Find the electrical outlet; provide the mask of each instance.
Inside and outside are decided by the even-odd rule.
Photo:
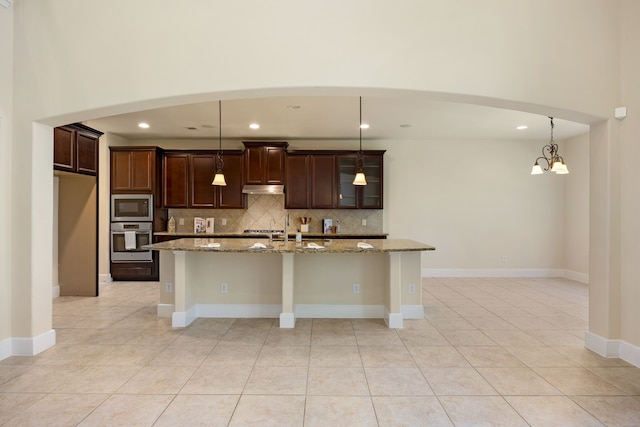
[[[503,263],[507,263],[508,258],[507,257],[506,255],[502,255],[500,258],[501,262]]]
[[[359,294],[360,292],[360,284],[356,283],[354,284],[353,285],[353,293],[355,294]]]
[[[179,218],[179,225],[184,225],[184,218]]]
[[[227,226],[227,219],[225,218],[224,217],[221,221],[221,225],[225,226],[226,224]]]
[[[367,225],[367,221],[366,219],[362,219],[361,224],[362,222],[362,226],[366,226]]]
[[[228,291],[228,284],[226,283],[221,283],[220,288],[220,292],[223,293],[227,293]]]
[[[409,293],[411,294],[415,294],[416,290],[416,285],[412,283],[410,283],[408,289]]]
[[[165,292],[169,293],[173,292],[173,284],[169,282],[166,282],[165,285]]]

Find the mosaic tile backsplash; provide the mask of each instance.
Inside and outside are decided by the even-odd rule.
[[[310,217],[309,233],[322,233],[322,219],[332,218],[334,225],[339,225],[340,232],[347,233],[383,233],[383,219],[382,210],[316,209],[293,209],[285,210],[284,205],[284,195],[247,195],[247,209],[169,209],[168,214],[175,219],[177,232],[193,232],[194,225],[194,218],[215,218],[215,232],[241,232],[246,229],[284,229],[286,214],[289,213],[291,222],[290,231],[293,232],[301,227],[300,217]],[[362,225],[362,219],[366,220],[367,226]],[[184,219],[184,225],[180,225],[180,219]],[[226,225],[222,225],[222,219],[226,219]]]

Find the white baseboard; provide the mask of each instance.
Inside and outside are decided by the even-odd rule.
[[[107,273],[108,274],[100,274],[98,275],[99,283],[110,283],[113,281],[112,278],[111,274]]]
[[[197,317],[212,318],[279,318],[281,311],[281,305],[277,304],[197,304],[196,309]]]
[[[11,355],[16,356],[33,356],[55,345],[56,341],[56,334],[54,329],[35,337],[23,338],[12,338],[10,343],[11,349]]]
[[[295,317],[294,313],[281,313],[280,316],[279,324],[280,328],[294,328],[295,326]]]
[[[60,285],[58,285],[52,287],[52,299],[54,299],[60,296]]]
[[[582,273],[570,270],[565,270],[565,273],[563,277],[572,280],[582,283],[587,284],[589,284],[589,274]]]
[[[320,304],[296,304],[294,309],[296,318],[382,318],[384,315],[384,305],[342,305]]]
[[[12,356],[12,344],[11,346],[12,338],[8,338],[1,341],[0,342],[0,361]]]
[[[589,332],[585,333],[585,347],[590,350],[604,357],[611,358],[619,358],[637,367],[640,367],[640,348],[625,341],[621,340],[609,340],[596,334]]]
[[[196,306],[193,306],[185,312],[180,312],[174,311],[172,314],[172,327],[185,327],[192,323],[197,317]]]
[[[565,277],[565,269],[422,269],[421,274],[422,277]]]
[[[175,309],[174,308],[174,304],[158,304],[157,307],[157,316],[160,317],[172,317],[172,315]]]

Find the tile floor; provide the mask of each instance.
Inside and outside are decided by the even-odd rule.
[[[59,344],[36,357],[13,357],[0,361],[0,426],[346,426],[602,426],[640,426],[640,370],[618,359],[604,359],[582,348],[588,317],[588,287],[565,279],[448,278],[423,280],[425,319],[406,321],[405,329],[389,330],[381,320],[301,319],[294,330],[280,330],[275,319],[200,319],[186,329],[172,329],[168,320],[155,317],[158,292],[156,283],[117,283],[102,285],[100,298],[61,297],[54,300],[54,322]]]

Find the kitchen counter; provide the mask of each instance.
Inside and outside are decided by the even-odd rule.
[[[296,242],[272,241],[254,236],[253,239],[240,238],[185,238],[147,245],[161,254],[159,315],[171,316],[173,327],[185,327],[199,317],[280,317],[280,328],[293,328],[297,318],[383,318],[390,328],[402,328],[404,319],[425,317],[421,291],[421,253],[436,249],[432,246],[411,240],[399,239],[373,239],[363,240],[321,239]],[[358,247],[358,243],[368,243],[370,248]],[[264,248],[253,248],[254,243],[264,244]],[[309,247],[313,242],[322,248]]]
[[[160,236],[168,238],[249,238],[269,238],[269,233],[254,233],[232,232],[199,233],[189,232],[154,232],[154,236]],[[387,239],[388,233],[334,233],[330,234],[305,232],[301,233],[303,240],[312,239],[363,239],[367,238],[372,239]],[[295,240],[296,233],[288,233],[289,239]],[[284,235],[274,231],[273,235]]]

